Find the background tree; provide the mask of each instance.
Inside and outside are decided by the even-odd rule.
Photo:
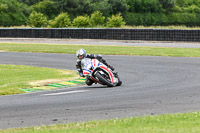
[[[159,0],[160,4],[161,4],[163,9],[167,12],[173,11],[171,10],[175,7],[176,1],[177,0]]]
[[[176,7],[175,5],[174,11],[179,12],[185,13],[183,12],[192,13],[198,13],[199,15],[200,11],[200,0],[176,0]]]
[[[50,0],[45,0],[40,2],[39,2],[31,6],[33,10],[34,11],[39,12],[47,16],[48,16],[49,19],[51,19],[55,17],[56,15],[57,17],[58,12],[57,7],[55,2]]]
[[[105,18],[111,17],[114,14],[121,13],[121,14],[128,25],[179,25],[200,26],[200,0],[0,0],[0,25],[3,26],[25,25],[28,17],[32,11],[40,12],[48,17],[48,19],[54,20],[54,18],[63,12],[68,12],[71,20],[72,20],[78,16],[83,16],[87,15],[89,16],[95,11],[100,11]]]
[[[92,0],[94,1],[92,4],[93,9],[97,10],[95,11],[101,11],[99,12],[103,13],[103,15],[107,17],[110,16],[112,8],[112,7],[108,2],[108,0],[102,0],[104,1],[100,0],[95,0],[97,1]]]
[[[103,0],[105,1],[99,0],[92,0],[91,5],[92,5],[94,10],[97,11],[99,11],[103,13],[103,15],[107,17],[113,15],[111,14],[115,14],[119,13],[123,14],[128,10],[128,6],[126,0]]]
[[[187,7],[193,5],[195,5],[200,6],[200,0],[176,0],[176,5],[180,6],[181,7]]]
[[[19,0],[17,1],[22,2],[30,6],[37,3],[41,1],[44,1],[42,0]]]
[[[122,14],[128,10],[128,6],[126,0],[108,0],[108,4],[112,5],[111,6],[111,14],[115,14],[120,13]]]
[[[54,0],[57,4],[57,5],[59,12],[67,12],[71,15],[73,16],[74,15],[75,16],[78,12],[77,13],[78,4],[79,0]]]
[[[127,0],[128,6],[129,4],[129,10],[127,11],[132,12],[140,13],[151,12],[161,12],[162,10],[161,4],[160,4],[158,0]]]
[[[79,15],[83,15],[87,14],[87,15],[91,14],[94,10],[94,9],[91,4],[91,0],[79,0],[78,5],[78,13]]]
[[[93,7],[92,7],[90,2],[92,1],[90,0],[54,0],[57,4],[57,8],[59,11],[60,12],[68,12],[71,17],[71,18],[75,18],[77,16],[88,14],[88,15],[92,13],[93,11]]]
[[[26,21],[28,17],[31,10],[29,9],[31,8],[26,5],[26,4],[18,2],[17,0],[0,0],[0,25],[3,26],[10,26],[14,24],[15,25],[25,25],[26,23]]]

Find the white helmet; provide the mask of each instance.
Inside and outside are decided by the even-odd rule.
[[[83,49],[79,49],[76,53],[76,55],[78,59],[82,59],[86,57],[86,51]]]

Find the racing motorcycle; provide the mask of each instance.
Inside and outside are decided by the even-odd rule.
[[[92,59],[86,58],[82,60],[83,72],[84,76],[90,76],[91,79],[96,83],[102,84],[103,85],[107,85],[109,87],[119,86],[123,83],[122,82],[119,77],[117,73],[117,72],[112,71],[111,69],[104,64],[99,61],[100,60],[94,59]]]

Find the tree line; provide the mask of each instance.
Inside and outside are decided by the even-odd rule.
[[[177,25],[196,26],[200,26],[200,0],[102,0],[39,0],[0,0],[0,26],[8,27],[11,26],[29,25],[33,27],[73,27],[90,27],[99,26],[118,27],[124,24],[129,25],[146,25],[144,26],[153,25]],[[36,23],[39,22],[39,24]]]

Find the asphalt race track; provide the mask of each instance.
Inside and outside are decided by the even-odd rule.
[[[173,113],[197,111],[200,111],[200,58],[161,57],[143,56],[104,56],[108,63],[115,66],[115,70],[119,72],[123,85],[119,87],[108,88],[103,86],[95,85],[90,87],[84,86],[73,88],[66,88],[58,90],[8,96],[0,96],[0,129],[20,127],[25,127],[72,122],[77,122],[93,120],[97,120],[130,117],[148,115],[153,115],[167,113]],[[75,65],[76,59],[75,55],[63,54],[31,53],[0,52],[0,64],[30,65],[33,66],[54,68],[75,70]]]

